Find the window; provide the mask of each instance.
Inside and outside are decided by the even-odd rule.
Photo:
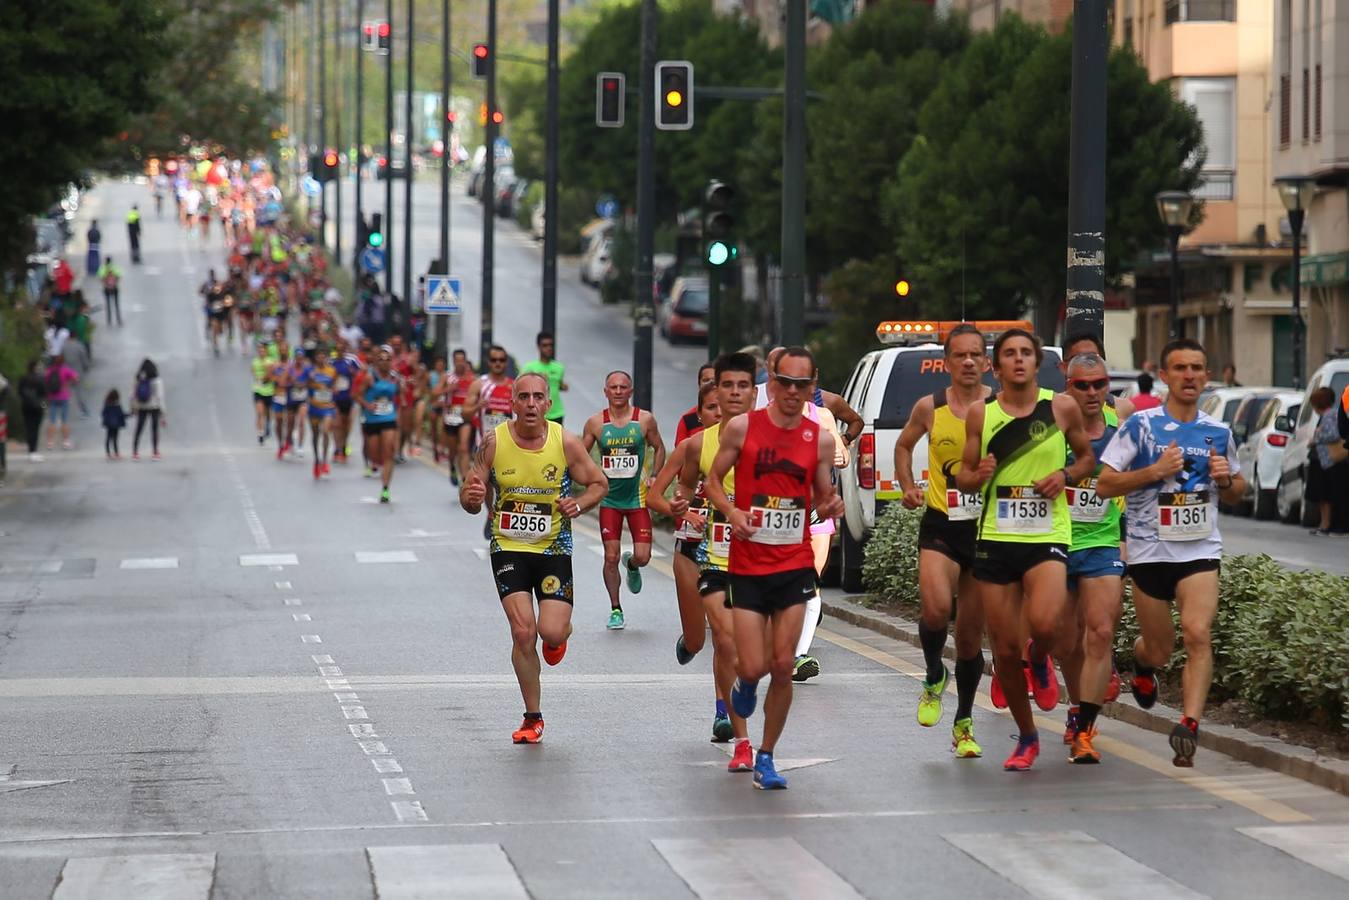
[[[1310,24],[1310,0],[1303,0],[1302,7],[1302,26],[1301,83],[1301,139],[1303,143],[1309,142],[1311,129],[1311,109],[1310,46],[1311,33]]]
[[[1220,21],[1235,22],[1236,0],[1166,0],[1165,9],[1165,23],[1168,25],[1179,22]]]
[[[1202,172],[1203,183],[1195,193],[1196,198],[1212,200],[1234,200],[1236,141],[1235,78],[1187,78],[1180,81],[1180,99],[1194,106],[1204,132],[1207,155]]]
[[[1123,38],[1122,36],[1123,45],[1127,48],[1132,48],[1133,44],[1133,21],[1134,17],[1133,0],[1124,0],[1123,5]]]
[[[1291,48],[1291,24],[1292,0],[1281,0],[1278,26],[1279,80],[1279,145],[1286,148],[1291,142],[1291,75],[1292,71]]]
[[[1321,141],[1322,135],[1322,0],[1314,0],[1314,14],[1311,37],[1313,66],[1313,137],[1315,141]]]

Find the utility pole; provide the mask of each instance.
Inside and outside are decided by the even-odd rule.
[[[655,213],[654,152],[655,126],[655,79],[657,15],[657,0],[643,0],[641,14],[637,202],[637,241],[634,277],[634,404],[640,408],[651,409],[653,392],[653,338],[652,277]]]
[[[385,118],[386,130],[385,153],[385,213],[383,219],[384,228],[385,276],[385,293],[391,295],[393,288],[392,243],[391,238],[393,230],[393,185],[392,180],[393,140],[393,70],[394,48],[396,44],[393,28],[393,0],[386,0],[386,19],[390,28],[389,51],[385,58]]]
[[[1070,137],[1068,235],[1064,341],[1085,334],[1104,340],[1105,184],[1108,35],[1107,29],[1106,0],[1074,0]],[[1051,333],[1052,323],[1035,323],[1043,336]]]
[[[341,164],[343,139],[341,110],[344,98],[340,64],[342,4],[345,0],[333,0],[333,38],[334,42],[333,59],[335,94],[334,117],[334,148],[338,156],[338,168],[335,186],[334,265],[340,268],[342,255],[341,227],[342,223],[342,168]]]
[[[325,152],[327,137],[327,122],[326,109],[327,105],[326,78],[326,37],[325,0],[318,0],[316,13],[317,23],[318,100],[319,104],[318,149],[320,156]],[[325,181],[320,183],[320,207],[319,246],[327,247],[327,237],[328,201]]]
[[[442,274],[450,274],[450,174],[453,161],[451,155],[450,101],[451,83],[450,59],[451,47],[451,8],[449,0],[442,0],[442,20],[441,125],[442,145],[440,183],[440,230],[439,257]],[[448,317],[443,314],[435,316],[435,355],[448,357]]]
[[[404,137],[406,166],[405,171],[405,197],[403,247],[403,298],[405,339],[411,351],[413,341],[412,308],[412,210],[414,177],[412,154],[413,139],[414,45],[415,41],[414,20],[415,0],[407,0],[407,39]]]
[[[360,270],[359,256],[362,250],[360,236],[362,231],[363,213],[362,197],[363,191],[363,174],[361,165],[363,141],[363,80],[364,60],[363,34],[360,29],[364,28],[365,0],[356,0],[357,6],[356,24],[357,34],[355,49],[355,113],[356,117],[355,140],[356,157],[353,168],[355,175],[355,226],[352,259],[354,284],[359,290]]]
[[[497,6],[496,0],[488,0],[487,43],[488,48],[486,78],[486,108],[485,139],[486,151],[483,181],[479,193],[483,208],[480,351],[480,364],[485,365],[489,347],[494,343],[493,328],[494,221],[495,217],[494,195],[495,157],[497,134],[496,114]]]
[[[558,223],[557,219],[559,166],[559,0],[549,0],[547,32],[547,86],[545,136],[546,150],[544,200],[545,216],[543,242],[543,264],[541,329],[554,335],[554,352],[557,353],[556,299]]]
[[[781,242],[782,311],[781,340],[784,345],[798,345],[804,343],[805,185],[805,139],[806,79],[805,56],[806,0],[786,0],[784,56],[785,75]]]
[[[309,0],[308,10],[310,18],[309,40],[305,42],[305,83],[304,128],[305,160],[313,153],[314,122],[313,121],[315,112],[314,95],[315,72],[312,48],[313,23],[315,6],[315,0]],[[316,174],[311,172],[311,177]]]

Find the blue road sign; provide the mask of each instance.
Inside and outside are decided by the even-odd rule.
[[[597,215],[606,219],[612,219],[619,213],[619,205],[615,198],[606,194],[597,201],[595,209]]]
[[[367,247],[360,253],[360,264],[362,269],[367,272],[373,274],[379,274],[385,269],[385,253],[381,248]]]
[[[457,314],[461,312],[460,302],[461,280],[444,275],[427,275],[426,279],[425,312],[429,314]]]

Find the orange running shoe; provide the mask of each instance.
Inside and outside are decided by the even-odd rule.
[[[1093,748],[1092,740],[1097,734],[1097,730],[1094,726],[1087,730],[1079,732],[1073,736],[1069,759],[1072,764],[1098,764],[1101,760],[1101,754]]]
[[[545,642],[542,645],[542,655],[545,662],[551,666],[555,666],[560,663],[566,654],[567,646],[567,641],[564,641],[559,647],[553,647]]]
[[[536,744],[542,741],[544,729],[544,722],[542,718],[532,719],[526,717],[519,728],[513,732],[512,739],[515,744]]]
[[[728,771],[733,773],[740,772],[749,772],[753,770],[755,758],[749,739],[743,739],[736,742],[734,752],[728,767]]]
[[[1113,702],[1117,700],[1120,694],[1122,685],[1120,676],[1117,670],[1112,665],[1112,670],[1109,678],[1104,700],[1106,702]]]

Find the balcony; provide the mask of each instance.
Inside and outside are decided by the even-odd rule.
[[[1169,25],[1180,22],[1235,22],[1236,0],[1166,0],[1164,16],[1165,25]]]
[[[1234,171],[1230,169],[1206,169],[1201,172],[1202,182],[1194,192],[1194,197],[1198,199],[1218,201],[1229,201],[1234,199]]]

